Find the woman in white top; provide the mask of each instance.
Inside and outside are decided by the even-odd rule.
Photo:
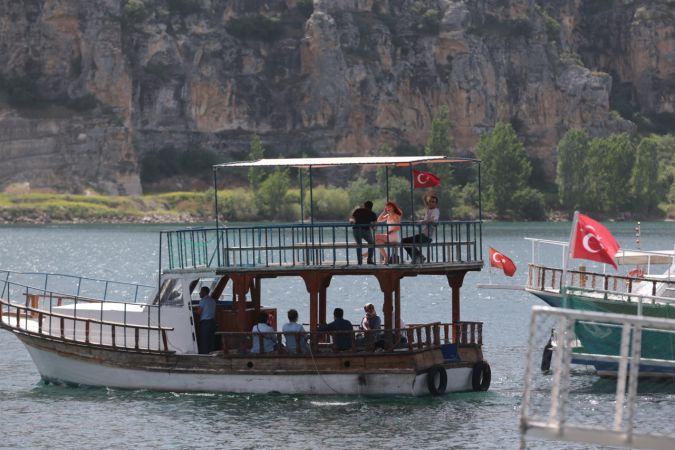
[[[400,225],[402,214],[402,210],[394,202],[390,201],[386,203],[384,211],[378,216],[378,222],[387,222],[386,233],[379,233],[375,235],[375,243],[380,245],[385,244],[398,244],[400,241]],[[381,246],[379,250],[383,261],[386,265],[389,261],[387,249]]]
[[[307,340],[308,336],[303,326],[297,323],[298,317],[298,312],[294,309],[290,309],[288,312],[288,316],[289,322],[283,325],[282,330],[285,334],[286,350],[290,353],[306,353],[308,349],[307,346]]]

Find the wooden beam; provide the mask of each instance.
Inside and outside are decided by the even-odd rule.
[[[327,306],[327,289],[329,286],[332,279],[332,275],[324,279],[324,283],[321,287],[319,293],[319,309],[318,324],[323,324],[327,323],[326,318],[327,310],[326,312]]]
[[[460,289],[463,283],[464,276],[466,275],[466,272],[455,272],[457,273],[448,274],[447,277],[449,285],[452,291],[451,295],[452,303],[452,313],[453,335],[453,342],[456,343],[458,338],[455,324],[461,320],[460,309]]]
[[[249,331],[246,315],[246,295],[250,288],[254,275],[250,274],[234,273],[230,274],[233,285],[233,301],[237,316],[237,324],[240,331]]]
[[[320,318],[319,315],[319,293],[323,290],[325,291],[329,285],[332,274],[325,272],[312,272],[308,271],[301,274],[301,276],[305,282],[306,289],[310,295],[310,315],[309,320],[311,332],[316,332]]]
[[[384,329],[391,329],[394,322],[392,319],[395,314],[400,320],[400,311],[398,310],[400,306],[400,279],[404,276],[403,272],[396,270],[390,270],[374,274],[380,284],[380,288],[383,293],[383,313]],[[396,306],[396,311],[394,311],[394,296],[396,296],[398,300],[398,304]]]

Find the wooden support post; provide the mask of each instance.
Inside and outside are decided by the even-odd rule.
[[[401,297],[400,288],[400,278],[394,288],[394,325],[393,327],[397,329],[400,328],[401,321],[400,304]]]
[[[312,287],[313,288],[308,288],[310,296],[310,331],[316,331],[318,327],[318,291]]]
[[[319,298],[320,292],[324,303],[326,302],[326,291],[331,282],[332,275],[327,273],[313,272],[306,272],[301,275],[305,282],[306,288],[310,296],[310,315],[309,319],[310,329],[311,332],[316,332],[319,323],[321,319],[320,315]],[[325,323],[325,304],[324,304],[323,319]]]
[[[251,286],[254,277],[250,274],[243,273],[229,274],[233,284],[233,299],[237,317],[237,323],[239,331],[245,332],[250,330],[250,325],[247,320],[246,311],[246,296]]]
[[[32,318],[36,317],[37,313],[37,312],[32,310],[39,308],[38,307],[39,303],[39,295],[35,294],[29,294],[30,302],[30,306],[31,310],[29,314],[31,318]]]
[[[403,275],[400,271],[395,270],[376,274],[380,287],[383,293],[383,316],[384,324],[383,328],[388,331],[385,334],[385,345],[387,349],[391,349],[398,340],[390,331],[399,327],[400,319],[400,280]]]
[[[329,277],[326,284],[322,285],[319,292],[318,319],[318,324],[323,324],[327,323],[326,319],[327,297],[327,289],[330,283],[330,279]]]
[[[259,313],[261,308],[261,277],[255,277],[250,280],[249,289],[251,293],[251,297],[253,305],[255,309],[256,317]]]
[[[400,303],[400,280],[402,277],[402,272],[395,270],[380,273],[376,273],[375,276],[379,282],[380,288],[383,293],[383,314],[384,328],[388,330],[392,330],[392,324],[396,329],[396,325],[393,320],[395,315],[400,320],[400,313],[399,309]],[[396,311],[394,311],[394,300],[396,300]]]
[[[452,314],[453,334],[452,338],[454,343],[457,343],[457,331],[456,324],[461,320],[460,311],[460,287],[462,286],[464,277],[467,272],[455,272],[457,273],[448,274],[447,277],[449,285],[452,291]]]

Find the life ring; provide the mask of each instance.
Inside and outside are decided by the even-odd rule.
[[[427,370],[427,386],[430,394],[434,396],[438,396],[444,394],[447,387],[447,373],[444,367],[438,366],[434,366]]]
[[[645,275],[645,273],[640,267],[633,269],[626,274],[630,277],[637,278],[643,278]]]
[[[479,361],[474,365],[472,375],[472,387],[474,391],[486,391],[489,389],[491,381],[491,369],[488,363],[484,361]]]

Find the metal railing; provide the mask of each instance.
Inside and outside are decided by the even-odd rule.
[[[163,257],[162,266],[169,269],[212,267],[257,267],[326,265],[333,266],[349,266],[358,264],[357,252],[366,253],[369,247],[375,250],[376,255],[382,250],[387,254],[388,264],[416,264],[421,262],[446,264],[482,261],[481,221],[439,221],[430,232],[431,241],[418,237],[428,231],[425,224],[406,222],[396,225],[381,224],[376,227],[373,234],[386,233],[391,227],[400,226],[400,241],[386,241],[381,244],[357,244],[354,237],[352,224],[342,223],[260,225],[178,230],[162,232],[161,237]],[[368,257],[362,256],[364,264]],[[413,259],[418,253],[421,257]]]
[[[663,285],[667,291],[675,288],[675,280],[652,278],[640,278],[618,275],[613,275],[574,270],[568,270],[565,274],[565,279],[563,279],[563,269],[531,264],[528,267],[528,276],[527,287],[534,290],[560,292],[563,287],[581,288],[626,293],[637,293],[638,288],[640,292],[655,296]]]
[[[42,272],[32,272],[5,270],[0,270],[0,283],[12,281],[19,284],[31,286],[36,289],[41,288],[43,292],[55,291],[74,296],[85,296],[105,300],[111,300],[135,303],[141,300],[146,301],[154,295],[157,287],[143,284],[100,279],[66,274]],[[4,297],[4,290],[0,290],[0,298]]]
[[[669,449],[675,448],[675,436],[667,422],[668,435],[643,431],[636,422],[640,372],[643,365],[656,366],[669,369],[675,375],[675,360],[645,358],[643,354],[643,338],[646,333],[660,333],[675,335],[675,320],[596,312],[571,310],[567,309],[536,306],[532,308],[523,400],[520,415],[521,448],[526,448],[525,437],[533,437],[607,445],[640,448]],[[606,409],[598,405],[589,410],[596,416],[588,417],[574,415],[578,408],[574,408],[570,375],[573,356],[580,357],[587,361],[612,362],[616,368],[617,378],[615,395],[608,404],[608,408],[613,405],[614,412],[612,424],[600,425],[609,418]],[[618,328],[621,337],[617,354],[597,354],[572,352],[576,343],[574,328],[579,324],[594,323]],[[536,339],[539,334],[538,324],[551,318],[557,319],[558,340],[553,359],[553,373],[549,392],[535,382],[536,359],[541,353]],[[588,404],[587,392],[583,392],[583,403]]]
[[[155,351],[169,351],[166,332],[174,329],[159,326],[160,320],[159,306],[154,305],[107,301],[49,291],[39,288],[0,280],[3,295],[0,299],[0,326],[62,340],[116,348]]]
[[[482,346],[482,322],[458,322],[454,324],[444,323],[416,324],[400,329],[383,330],[365,330],[326,331],[298,333],[271,332],[265,333],[241,332],[217,332],[224,354],[270,354],[281,355],[312,352],[314,354],[320,354],[340,352],[363,353],[372,353],[379,349],[386,351],[406,351],[411,352],[437,348],[444,344],[456,343],[460,345]],[[457,330],[458,341],[453,343],[453,325]],[[287,347],[308,350],[288,353]],[[255,343],[258,351],[252,352]],[[289,339],[293,341],[291,346],[288,345]]]

